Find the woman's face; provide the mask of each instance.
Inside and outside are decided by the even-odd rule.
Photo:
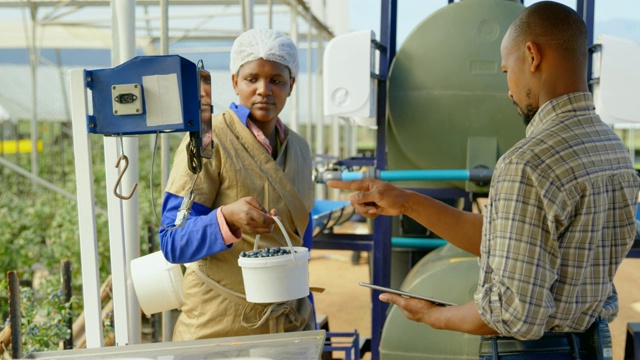
[[[201,112],[201,127],[202,147],[203,151],[208,148],[211,142],[212,116],[213,107],[212,109],[211,84],[211,76],[209,72],[205,70],[200,70],[200,80]]]
[[[241,66],[237,74],[232,74],[232,82],[240,103],[250,109],[250,117],[256,124],[273,122],[278,117],[284,106],[287,98],[291,93],[295,80],[290,74],[289,68],[286,66],[277,62],[261,59],[257,59]]]
[[[209,72],[202,70],[200,73],[200,85],[201,107],[201,118],[203,130],[211,130],[212,112],[211,104],[212,106],[211,87],[211,76]]]

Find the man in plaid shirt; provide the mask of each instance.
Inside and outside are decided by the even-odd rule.
[[[613,281],[615,272],[631,246],[635,236],[635,219],[638,200],[639,180],[623,141],[597,116],[587,82],[588,39],[586,25],[572,8],[549,1],[530,5],[509,27],[501,45],[502,69],[507,76],[509,94],[526,124],[526,136],[499,159],[493,173],[487,206],[482,215],[463,211],[421,194],[399,188],[375,179],[328,182],[328,186],[357,192],[350,198],[358,213],[370,218],[380,215],[407,215],[459,248],[479,256],[480,274],[474,301],[459,306],[441,307],[427,301],[386,293],[380,294],[380,300],[397,305],[409,319],[437,328],[487,336],[483,340],[490,350],[480,355],[497,356],[504,349],[517,358],[539,358],[541,352],[569,359],[579,354],[588,359],[598,353],[611,356],[610,339],[601,352],[587,348],[590,341],[583,336],[596,326],[607,335],[608,325],[618,314],[618,299]],[[561,337],[549,350],[535,339]],[[526,355],[517,356],[519,350]]]

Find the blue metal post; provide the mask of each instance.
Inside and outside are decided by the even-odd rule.
[[[594,43],[594,28],[595,0],[576,0],[576,10],[582,17],[587,27],[588,37],[588,43],[590,48]],[[591,91],[592,86],[590,82],[592,75],[592,58],[591,53],[588,57],[587,74],[587,79]]]
[[[381,45],[380,54],[380,79],[377,88],[377,122],[376,169],[381,170],[386,169],[386,135],[385,131],[387,114],[386,103],[386,93],[388,73],[391,64],[396,52],[396,34],[397,0],[381,1],[381,20],[380,41]],[[391,217],[381,216],[374,219],[373,246],[373,283],[385,286],[390,286],[391,250]],[[388,305],[375,298],[372,291],[372,313],[371,352],[373,360],[379,359],[379,347],[382,329],[385,319]]]

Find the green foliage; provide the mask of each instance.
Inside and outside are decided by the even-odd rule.
[[[28,355],[33,352],[56,350],[60,349],[60,343],[70,337],[72,330],[69,325],[69,321],[73,319],[78,314],[77,310],[80,306],[77,297],[72,297],[69,302],[65,302],[59,285],[50,279],[36,291],[29,287],[21,287],[21,302],[22,330],[23,336],[22,341],[24,356]]]
[[[38,197],[19,197],[0,196],[0,217],[8,222],[0,234],[0,268],[7,270],[17,270],[21,279],[31,278],[34,268],[43,268],[50,269],[57,268],[61,260],[66,259],[72,260],[73,264],[79,264],[79,253],[77,233],[77,218],[72,217],[77,214],[74,202],[59,195],[47,193],[43,193]]]
[[[40,292],[26,287],[23,291],[23,334],[25,351],[39,351],[57,348],[57,344],[65,338],[68,330],[57,322],[64,316],[74,316],[82,312],[82,282],[77,204],[75,200],[46,188],[0,164],[0,182],[4,185],[0,195],[0,269],[7,271],[16,270],[20,279],[27,282],[33,280],[35,272],[51,274],[46,277],[47,287]],[[75,170],[72,140],[65,131],[69,125],[53,124],[41,124],[39,129],[44,141],[44,151],[38,154],[38,176],[71,194],[76,195]],[[153,176],[153,194],[156,212],[160,212],[162,193],[159,154],[155,160],[153,174],[151,173],[153,136],[140,136],[139,141],[139,178],[137,192],[139,204],[140,241],[142,254],[147,254],[148,236],[147,228],[151,229],[157,251],[158,247],[156,237],[158,221],[151,204],[150,174]],[[105,166],[116,166],[104,163],[104,150],[102,136],[91,136],[92,168],[94,183],[94,203],[97,209],[107,210],[107,196],[112,196],[113,184],[105,184]],[[107,216],[97,212],[96,219],[100,274],[101,282],[110,275],[109,237]],[[74,295],[72,304],[62,304],[56,289],[60,287],[60,264],[62,260],[70,260],[72,267],[72,291]],[[29,171],[31,161],[30,154],[0,154],[1,157]],[[0,316],[8,321],[8,293],[6,280],[0,278]],[[170,138],[174,150],[183,134],[175,134]],[[105,322],[105,335],[114,331],[109,317]],[[22,138],[29,136],[21,133],[30,128],[21,123],[17,130]],[[44,313],[47,321],[39,321]]]

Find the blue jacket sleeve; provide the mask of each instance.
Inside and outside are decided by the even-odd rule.
[[[176,229],[174,223],[184,197],[182,197],[166,192],[162,208],[162,225],[159,230],[160,246],[165,258],[172,263],[189,263],[210,255],[226,250],[230,247],[225,244],[217,219],[217,209],[212,210],[204,205],[194,202],[189,216],[182,227]]]

